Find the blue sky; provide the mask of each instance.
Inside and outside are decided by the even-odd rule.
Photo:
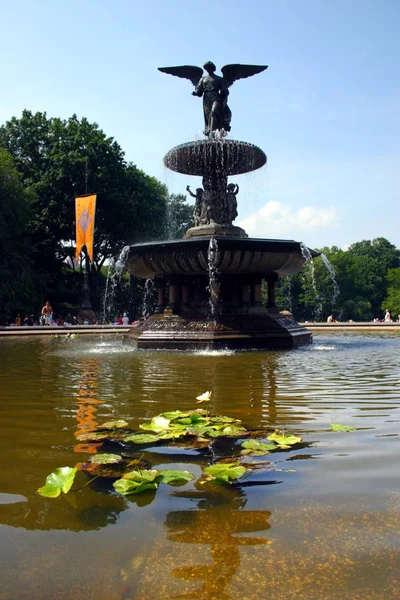
[[[191,96],[191,83],[159,73],[156,67],[184,64],[202,65],[206,60],[213,60],[218,68],[229,63],[269,64],[267,72],[233,84],[229,102],[233,113],[231,138],[252,142],[263,148],[269,158],[267,166],[253,174],[231,178],[240,185],[238,221],[255,237],[281,237],[302,240],[310,246],[336,245],[344,247],[358,240],[384,236],[400,247],[399,213],[400,209],[400,72],[399,0],[319,0],[189,1],[76,1],[60,2],[17,0],[13,3],[0,2],[0,85],[0,123],[20,114],[24,108],[66,118],[75,113],[97,122],[108,135],[115,137],[125,151],[127,160],[165,182],[172,192],[184,192],[187,184],[198,185],[196,178],[174,174],[163,168],[162,157],[172,146],[202,136],[202,100]]]

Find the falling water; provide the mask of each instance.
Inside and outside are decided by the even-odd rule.
[[[209,242],[208,255],[208,262],[209,284],[208,288],[210,295],[209,304],[211,315],[214,319],[219,315],[220,309],[219,303],[220,297],[220,286],[218,280],[218,264],[219,256],[218,247],[216,239],[212,237]]]
[[[332,281],[333,287],[332,306],[335,307],[340,293],[340,289],[338,284],[336,280],[336,274],[335,270],[333,266],[327,257],[324,253],[321,253],[321,257],[323,262],[329,273],[330,277]]]
[[[306,264],[310,265],[311,278],[311,282],[316,302],[315,310],[314,312],[315,320],[318,321],[320,317],[322,310],[322,305],[317,289],[315,275],[315,268],[313,262],[312,255],[309,248],[302,242],[300,242],[300,247],[302,256],[306,259]]]
[[[112,259],[109,265],[103,301],[103,318],[104,322],[108,322],[115,319],[115,298],[117,287],[121,281],[130,247],[128,244],[122,250],[118,257],[116,259]]]
[[[148,316],[153,312],[154,304],[154,283],[152,279],[147,279],[145,283],[144,290],[143,300],[142,305],[142,316],[146,318]]]
[[[287,305],[289,311],[292,312],[293,308],[292,303],[292,288],[291,281],[290,276],[286,277],[286,291],[285,298]]]

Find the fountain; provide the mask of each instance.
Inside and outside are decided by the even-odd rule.
[[[203,186],[193,193],[187,185],[187,190],[195,199],[194,226],[187,231],[183,239],[137,244],[130,247],[127,262],[128,270],[137,277],[152,280],[157,291],[157,305],[154,313],[130,332],[130,336],[140,348],[181,349],[201,347],[254,349],[273,348],[287,348],[311,342],[311,333],[297,323],[288,311],[280,313],[275,303],[275,288],[278,278],[299,273],[315,252],[292,240],[260,239],[249,238],[243,229],[232,224],[237,215],[237,195],[240,187],[235,183],[228,183],[228,177],[250,172],[262,167],[268,161],[265,153],[258,147],[250,143],[225,138],[230,129],[231,113],[227,103],[229,88],[235,81],[265,71],[266,66],[244,65],[227,65],[221,69],[223,76],[215,75],[215,65],[209,62],[204,65],[206,76],[201,68],[189,66],[160,68],[162,72],[189,79],[195,86],[193,95],[203,97],[203,103],[206,139],[182,144],[170,150],[164,158],[164,163],[169,169],[183,174],[202,177]],[[261,290],[263,280],[267,281],[268,297],[267,306],[263,306]]]

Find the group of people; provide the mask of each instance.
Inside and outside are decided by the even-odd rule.
[[[72,315],[71,313],[68,313],[65,318],[55,315],[52,307],[49,301],[46,301],[45,305],[41,308],[39,319],[33,315],[26,315],[22,318],[21,313],[17,314],[14,321],[6,320],[6,326],[54,326],[73,325],[77,325],[78,323],[77,317]]]
[[[396,322],[400,323],[400,315],[399,313],[397,321],[393,319],[392,319],[390,311],[387,308],[383,319],[378,318],[374,318],[373,321],[374,323],[385,322]],[[337,322],[333,314],[330,314],[327,319],[327,323],[335,323]],[[354,322],[351,320],[347,322]]]

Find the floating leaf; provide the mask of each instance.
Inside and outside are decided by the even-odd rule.
[[[124,474],[122,479],[127,479],[139,482],[150,482],[154,481],[160,472],[154,469],[147,470],[134,470]]]
[[[77,471],[76,467],[62,467],[57,469],[47,476],[45,485],[37,490],[40,495],[51,498],[59,497],[61,491],[66,494],[71,488]]]
[[[120,479],[113,483],[114,489],[119,493],[123,495],[128,495],[135,494],[150,490],[157,490],[158,484],[154,482],[140,482],[127,479]]]
[[[213,391],[207,391],[197,397],[196,396],[196,400],[199,402],[197,403],[206,402],[207,402],[211,400],[212,392]]]
[[[127,442],[131,442],[137,444],[145,444],[157,442],[159,440],[159,436],[157,435],[152,434],[138,433],[139,434],[135,434],[129,435],[123,438],[123,441]]]
[[[241,421],[233,418],[221,415],[218,415],[210,417],[210,422],[213,423],[241,423]]]
[[[190,481],[194,479],[194,475],[187,471],[167,470],[163,470],[159,472],[157,479],[160,483],[170,484],[177,483],[184,483]]]
[[[345,432],[349,432],[356,431],[356,427],[351,426],[347,425],[335,424],[331,424],[331,430],[334,431]]]
[[[124,460],[121,456],[114,454],[103,454],[99,453],[94,455],[88,460],[93,464],[109,464],[116,463],[120,462]]]
[[[249,455],[260,456],[268,454],[271,450],[275,450],[279,447],[275,444],[269,444],[263,443],[257,440],[250,440],[244,441],[241,445],[242,449],[241,454],[245,455]]]
[[[171,421],[181,417],[187,417],[191,414],[188,412],[183,412],[179,410],[174,410],[176,411],[164,412],[157,416],[161,416]]]
[[[236,463],[218,463],[205,468],[204,473],[217,483],[224,484],[229,483],[234,480],[238,479],[243,476],[246,472],[245,467],[241,466]]]
[[[291,446],[296,444],[302,442],[302,437],[297,437],[293,435],[286,435],[282,433],[276,431],[269,435],[267,439],[274,442],[279,445],[281,449],[287,449]]]
[[[87,431],[89,432],[83,432],[76,435],[76,439],[80,441],[98,441],[108,439],[110,436],[110,432]]]
[[[234,425],[230,425],[222,429],[222,434],[228,436],[236,436],[246,432],[246,431],[242,426]]]
[[[128,423],[124,420],[115,420],[117,421],[113,421],[107,422],[99,426],[98,429],[113,429],[124,428],[128,427]]]

